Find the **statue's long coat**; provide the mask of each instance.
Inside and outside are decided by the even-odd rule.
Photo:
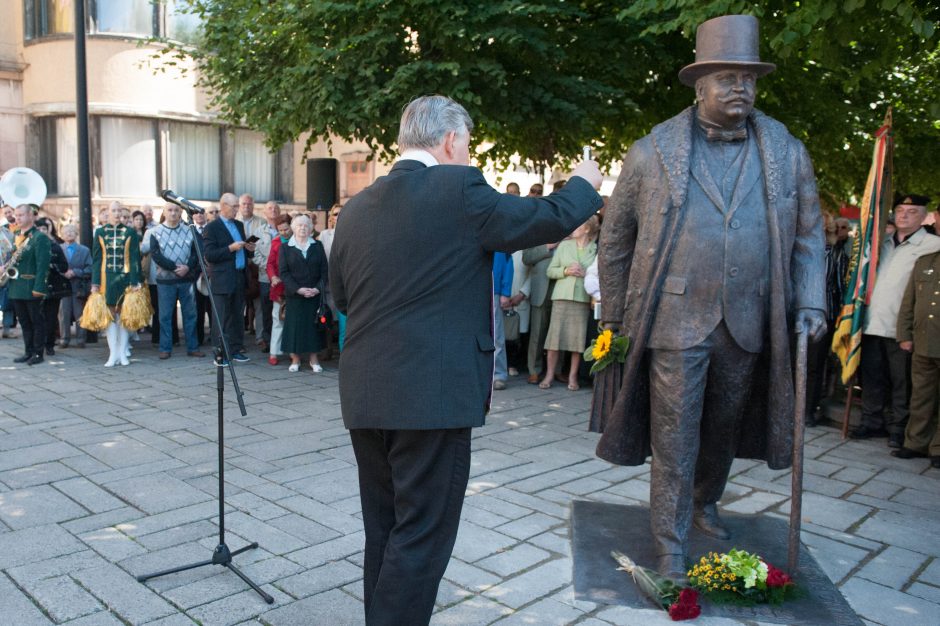
[[[664,278],[668,272],[673,243],[680,234],[695,236],[695,223],[683,225],[683,210],[690,174],[690,161],[695,110],[693,106],[661,124],[631,147],[606,210],[598,256],[604,321],[622,323],[623,333],[632,339],[616,401],[592,419],[591,430],[603,433],[596,450],[599,457],[623,465],[641,465],[650,454],[650,418],[649,377],[646,344]],[[796,310],[803,308],[825,310],[824,234],[814,173],[806,148],[778,122],[755,109],[748,119],[749,130],[754,132],[761,159],[766,199],[770,265],[770,304],[764,346],[752,379],[752,388],[736,446],[736,457],[764,459],[773,470],[790,467],[793,441],[794,386],[791,347]],[[595,394],[608,382],[599,379]],[[616,370],[612,368],[599,375],[612,375]]]

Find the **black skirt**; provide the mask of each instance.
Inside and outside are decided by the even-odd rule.
[[[290,296],[286,298],[286,308],[281,345],[282,353],[295,354],[314,353],[319,352],[322,348],[321,334],[318,326],[317,315],[319,308],[321,296],[319,295],[312,298]]]

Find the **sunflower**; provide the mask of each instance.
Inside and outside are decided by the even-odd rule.
[[[612,336],[613,335],[612,331],[608,329],[603,331],[596,339],[593,348],[592,353],[595,360],[599,360],[608,354],[611,348]]]

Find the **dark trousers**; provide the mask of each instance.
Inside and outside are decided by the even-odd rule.
[[[911,353],[901,350],[896,339],[864,334],[862,338],[860,367],[862,391],[862,413],[860,425],[868,429],[886,429],[890,435],[903,435],[909,416]],[[893,414],[889,417],[885,415],[886,400],[889,396]]]
[[[652,533],[658,555],[686,555],[694,506],[715,505],[722,495],[735,454],[737,432],[748,394],[750,380],[758,355],[739,348],[723,321],[700,345],[684,350],[650,349],[651,444],[652,456],[650,499]]]
[[[353,429],[349,431],[357,461],[365,536],[364,571],[364,608],[367,626],[429,624],[441,579],[449,562],[455,541],[470,468],[470,428],[431,430],[399,430]]]
[[[211,301],[209,297],[203,294],[196,289],[195,291],[196,309],[196,333],[199,344],[202,345],[205,341],[205,326],[207,317],[210,328],[213,326],[213,322],[211,308]]]
[[[44,318],[42,312],[42,300],[34,298],[26,300],[16,299],[12,300],[16,314],[22,330],[22,336],[26,355],[44,355],[45,335]]]
[[[539,374],[543,367],[544,344],[550,319],[551,307],[550,290],[542,306],[530,306],[529,341],[527,351],[527,369],[529,374]]]
[[[808,424],[816,420],[816,412],[824,399],[824,392],[833,373],[833,354],[831,348],[834,333],[834,329],[831,325],[824,338],[818,342],[809,342],[808,346],[807,369],[806,417]]]
[[[905,431],[904,447],[919,452],[923,452],[935,457],[940,455],[940,430],[937,425],[940,418],[940,357],[931,357],[915,354],[912,358],[912,393],[910,405],[910,418]]]
[[[245,275],[244,270],[236,271],[236,284],[233,292],[225,294],[213,294],[215,304],[218,308],[219,317],[222,325],[222,330],[228,343],[229,351],[233,354],[244,351],[244,309]],[[219,345],[219,329],[213,325],[212,332],[213,345]]]
[[[160,342],[161,326],[161,317],[159,303],[159,294],[157,284],[148,285],[151,303],[154,312],[152,317],[151,326],[151,343],[157,346]],[[172,328],[172,341],[173,345],[179,344],[179,325],[175,311],[171,318]]]
[[[43,346],[47,349],[54,348],[58,329],[58,321],[59,309],[61,298],[46,298],[43,302],[42,309],[45,333],[43,342]]]
[[[273,307],[273,303],[270,299],[270,283],[263,282],[259,282],[260,290],[260,303],[262,323],[262,339],[266,344],[270,345],[273,321],[272,315]],[[257,318],[257,311],[256,314],[256,324],[258,323]]]

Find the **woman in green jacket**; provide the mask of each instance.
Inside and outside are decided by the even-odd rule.
[[[561,351],[572,352],[571,365],[568,375],[568,389],[574,391],[578,389],[578,369],[582,353],[586,346],[587,325],[589,320],[590,298],[584,288],[584,277],[587,269],[595,259],[597,252],[596,236],[599,228],[598,218],[594,215],[572,233],[571,237],[560,243],[546,272],[549,278],[556,281],[552,294],[552,311],[546,338],[547,362],[544,378],[538,387],[548,389],[552,382]]]

